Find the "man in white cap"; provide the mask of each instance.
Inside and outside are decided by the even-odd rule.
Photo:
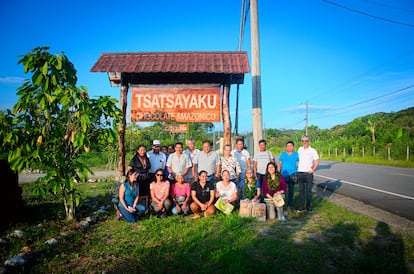
[[[148,151],[147,155],[151,164],[151,169],[150,167],[149,173],[151,178],[151,182],[155,180],[155,171],[160,168],[165,170],[166,162],[166,155],[162,152],[160,150],[160,140],[153,140],[152,146],[152,150]]]

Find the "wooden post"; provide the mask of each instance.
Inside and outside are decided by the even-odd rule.
[[[231,144],[231,125],[230,114],[229,105],[230,89],[230,85],[231,84],[227,83],[223,85],[222,106],[223,129],[224,133],[223,140],[224,138],[224,144]],[[221,147],[220,150],[222,149]]]
[[[120,177],[125,175],[125,139],[126,117],[127,104],[128,86],[128,81],[121,75],[120,101],[120,108],[123,114],[122,120],[120,124],[118,126],[118,132],[119,136],[118,141],[119,154],[118,169],[118,176],[121,176]]]

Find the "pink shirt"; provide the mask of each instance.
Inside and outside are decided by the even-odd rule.
[[[171,190],[171,194],[173,197],[176,196],[190,196],[191,188],[189,183],[183,183],[183,185],[178,186],[177,187],[178,183],[176,183],[172,185]]]
[[[163,181],[165,182],[157,183],[154,182],[150,184],[150,189],[154,191],[154,194],[157,199],[161,200],[165,195],[165,194],[169,192],[169,182],[167,181]]]

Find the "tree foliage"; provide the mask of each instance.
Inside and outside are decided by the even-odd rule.
[[[75,215],[75,209],[80,200],[76,190],[76,182],[87,175],[91,171],[86,164],[79,161],[79,155],[83,152],[89,152],[95,138],[104,136],[109,140],[114,137],[114,128],[122,114],[117,105],[117,100],[109,97],[89,98],[86,87],[76,87],[77,79],[75,67],[64,54],[51,54],[48,47],[37,47],[20,59],[18,63],[23,65],[25,73],[31,74],[31,78],[26,80],[17,91],[19,98],[12,111],[3,114],[1,118],[3,141],[3,149],[8,149],[8,160],[12,169],[18,171],[27,168],[38,167],[45,171],[46,175],[38,180],[38,184],[34,191],[38,194],[45,195],[51,193],[62,196],[67,219],[73,219]]]

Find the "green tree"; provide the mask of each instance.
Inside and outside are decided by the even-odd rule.
[[[89,153],[93,138],[98,134],[107,136],[109,142],[114,136],[114,129],[122,114],[117,105],[117,100],[109,97],[100,97],[96,99],[89,99],[86,87],[76,87],[77,78],[74,66],[63,53],[53,55],[48,52],[49,47],[37,47],[20,59],[18,63],[24,65],[24,72],[32,74],[31,79],[24,82],[17,92],[19,99],[12,111],[2,117],[3,121],[11,121],[7,133],[1,133],[5,135],[3,146],[9,148],[8,160],[12,169],[18,171],[36,165],[45,171],[46,175],[37,180],[37,185],[33,190],[40,195],[48,195],[52,193],[62,197],[67,220],[75,218],[75,209],[79,202],[79,196],[76,190],[76,183],[81,177],[86,177],[88,172],[93,173],[86,164],[79,161],[78,157],[84,151]]]

